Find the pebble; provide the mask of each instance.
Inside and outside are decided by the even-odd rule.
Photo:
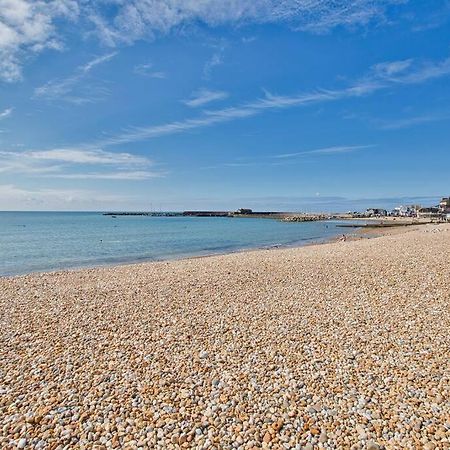
[[[403,448],[441,449],[450,441],[449,407],[450,311],[449,225],[434,225],[377,238],[271,251],[254,251],[213,257],[0,278],[0,339],[1,449],[31,448],[160,449],[325,449],[340,448],[372,450]]]

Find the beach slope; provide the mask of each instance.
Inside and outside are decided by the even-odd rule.
[[[0,398],[0,448],[162,448],[274,448],[371,448],[448,449],[450,444],[450,338],[450,225],[429,226],[375,239],[331,243],[295,249],[265,250],[195,259],[33,275],[0,279]]]

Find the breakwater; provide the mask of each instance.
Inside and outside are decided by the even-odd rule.
[[[271,211],[255,211],[244,209],[234,211],[221,211],[197,210],[178,212],[106,212],[102,214],[106,216],[116,217],[121,216],[137,216],[160,217],[224,217],[257,218],[267,218],[279,220],[287,222],[309,222],[338,218],[335,216],[332,217],[321,214],[306,214],[289,212]]]
[[[288,215],[282,218],[283,221],[288,222],[311,222],[331,219],[332,217],[320,214],[301,214],[299,215]]]

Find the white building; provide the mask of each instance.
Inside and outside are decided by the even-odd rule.
[[[415,217],[417,212],[415,206],[411,205],[401,205],[401,206],[394,208],[392,212],[391,213],[392,216],[401,217]]]
[[[366,210],[364,214],[365,217],[383,217],[387,216],[387,212],[385,209],[375,208],[370,208]]]
[[[442,198],[439,204],[439,208],[441,212],[446,213],[450,213],[450,197],[444,198],[446,197]]]

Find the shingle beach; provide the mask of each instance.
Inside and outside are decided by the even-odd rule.
[[[51,449],[83,448],[88,449],[178,449],[259,449],[450,449],[450,225],[427,225],[412,231],[370,239],[325,244],[301,248],[256,251],[187,260],[70,271],[0,279],[0,448]]]

